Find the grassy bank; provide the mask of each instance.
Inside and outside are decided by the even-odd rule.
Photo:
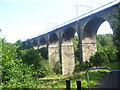
[[[80,80],[82,83],[82,88],[87,88],[87,80],[86,73],[84,70],[83,72],[71,74],[72,75],[50,75],[46,77],[42,78],[39,78],[39,79],[41,82],[40,87],[43,88],[66,88],[65,84],[66,86],[66,80],[70,80],[71,82],[71,88],[77,88],[76,83],[76,81]],[[99,78],[103,76],[105,71],[103,72],[104,71],[98,72],[97,71],[99,70],[94,70],[96,71],[91,71],[89,72],[90,78],[91,87],[93,87],[95,84],[96,86],[96,83],[101,79]]]
[[[66,80],[70,80],[71,82],[71,88],[77,88],[76,83],[76,81],[80,80],[82,83],[82,88],[88,88],[87,80],[86,71],[81,71],[83,72],[76,73],[69,75],[58,75],[52,74],[54,75],[49,75],[43,78],[39,78],[40,83],[41,81],[40,86],[40,88],[66,88]],[[105,73],[109,71],[107,70],[91,70],[90,72],[89,70],[90,82],[90,86],[91,88],[96,85]],[[119,67],[120,63],[116,63],[118,62],[115,63],[108,66],[112,69],[115,69]]]

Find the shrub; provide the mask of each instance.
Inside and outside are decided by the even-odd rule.
[[[39,67],[38,65],[37,69],[35,69],[35,72],[38,77],[40,77],[40,78],[53,73],[52,69],[49,65],[48,60],[41,60],[39,63]]]
[[[35,88],[37,87],[37,83],[36,85],[35,81],[32,76],[32,71],[33,73],[32,68],[32,66],[28,66],[28,65],[22,63],[22,60],[12,60],[5,62],[7,61],[3,60],[2,73],[3,78],[2,76],[2,78],[3,86],[1,87],[6,88],[12,88],[10,87],[15,88]]]
[[[109,62],[108,59],[108,57],[106,53],[101,51],[99,52],[100,51],[96,52],[94,56],[91,56],[90,61],[93,65],[94,66],[101,66]]]
[[[39,53],[39,50],[34,50],[33,48],[29,48],[31,49],[21,50],[21,57],[24,63],[28,63],[26,64],[31,65],[33,64],[34,76],[38,78],[39,76],[39,78],[43,77],[47,75],[52,71],[49,70],[51,70],[48,63],[48,60],[44,60],[41,55],[41,53]]]
[[[117,62],[117,57],[116,52],[117,54],[116,48],[113,42],[113,36],[114,35],[110,34],[103,35],[105,34],[101,35],[97,35],[96,40],[97,38],[97,46],[98,52],[103,52],[107,55],[108,59],[110,62],[110,63]]]
[[[93,66],[91,62],[85,61],[87,62],[83,62],[81,65],[81,63],[77,63],[75,67],[75,72],[78,72],[86,70],[91,67]]]
[[[62,65],[59,61],[57,63],[56,61],[55,67],[54,65],[53,69],[56,74],[62,74]]]
[[[13,44],[8,43],[4,40],[6,39],[2,39],[2,88],[36,88],[38,85],[34,80],[32,77],[32,74],[33,72],[31,64],[29,67],[28,65],[23,63],[21,59],[17,59],[17,55],[16,51],[18,47]]]
[[[104,51],[106,54],[110,63],[112,63],[117,62],[117,58],[116,54],[117,52],[115,46],[111,47],[108,46],[104,47]]]
[[[33,49],[34,48],[29,48],[31,49],[21,50],[21,56],[20,56],[24,63],[27,63],[29,65],[33,64],[35,68],[36,67],[39,65],[40,60],[42,60],[41,54],[40,56],[38,51]]]

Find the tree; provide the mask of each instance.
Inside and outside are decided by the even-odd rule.
[[[90,61],[93,65],[94,66],[102,66],[106,64],[107,62],[108,64],[108,58],[106,53],[104,52],[103,52],[99,51],[101,52],[97,51],[94,56],[91,56]]]
[[[16,45],[9,43],[6,42],[5,39],[2,39],[0,38],[2,41],[1,40],[2,46],[2,58],[1,56],[2,60],[2,88],[12,88],[10,87],[15,88],[36,88],[38,86],[32,76],[33,70],[32,71],[32,66],[30,66],[26,64],[23,63],[21,59],[17,58],[18,57],[16,52],[18,47]]]
[[[117,20],[118,21],[114,23],[114,28],[115,26],[114,31],[114,35],[115,33],[114,38],[114,43],[118,51],[117,54],[117,58],[119,62],[120,60],[120,4],[119,2],[118,8],[118,12],[115,16],[115,17]]]
[[[49,72],[50,74],[50,69],[48,64],[47,66],[47,63],[48,61],[44,60],[48,58],[46,57],[47,55],[47,49],[45,48],[43,48],[39,50],[35,50],[30,46],[32,45],[27,44],[29,45],[24,45],[21,40],[19,40],[14,44],[18,46],[17,52],[19,56],[20,60],[21,58],[23,62],[24,63],[30,66],[33,65],[33,69],[34,73],[33,71],[33,76],[38,77],[43,77],[47,75]],[[45,62],[46,64],[44,64]]]
[[[79,42],[78,44],[79,40],[78,42],[78,36],[75,36],[74,39],[74,46],[75,58],[76,62],[79,61],[80,56],[79,49],[79,45],[78,47]]]
[[[97,44],[99,44],[103,46],[104,48],[104,46],[108,46],[112,47],[113,45],[113,35],[111,34],[104,34],[100,35],[97,35],[96,40],[97,40]]]
[[[33,49],[34,48],[29,48],[31,49],[21,50],[21,56],[20,56],[24,63],[26,63],[30,65],[32,65],[32,63],[35,67],[39,65],[40,60],[42,60],[41,54],[40,56],[38,51]]]
[[[117,62],[116,57],[116,48],[113,42],[113,35],[111,34],[104,34],[106,35],[102,34],[104,35],[97,35],[96,39],[97,41],[97,46],[98,50],[95,54],[95,55],[90,58],[91,64],[92,62],[94,66],[97,66],[106,65],[104,64],[108,65],[108,63],[112,63]]]

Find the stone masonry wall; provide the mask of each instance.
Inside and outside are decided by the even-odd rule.
[[[83,62],[88,61],[89,61],[90,58],[93,54],[94,56],[94,54],[97,50],[96,42],[95,41],[90,39],[91,38],[86,38],[86,39],[82,41],[82,46],[83,58]]]
[[[50,44],[48,47],[48,52],[49,64],[51,68],[52,66],[52,69],[59,60],[59,43],[53,43],[55,44]]]
[[[74,53],[73,41],[72,40],[68,40],[70,41],[63,42],[61,46],[62,52],[62,74],[64,75],[68,74],[72,74],[74,70],[75,66],[75,62]]]

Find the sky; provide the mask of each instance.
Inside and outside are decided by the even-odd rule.
[[[0,33],[0,37],[5,37],[7,41],[13,43],[17,41],[17,40],[21,40],[23,41],[29,38],[29,39],[37,36],[43,33],[47,32],[52,28],[63,23],[68,21],[89,11],[96,8],[101,6],[109,2],[113,1],[115,0],[0,0],[0,29],[2,30]],[[98,31],[98,34],[108,33],[112,33],[112,31],[108,23],[106,22],[104,22],[101,26]],[[106,32],[102,29],[105,27],[107,28]],[[88,7],[92,7],[93,8],[88,8]]]

